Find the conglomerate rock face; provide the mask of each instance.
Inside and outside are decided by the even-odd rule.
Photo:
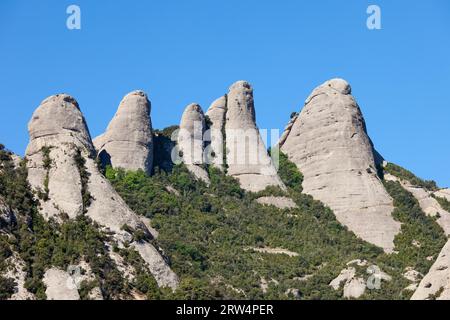
[[[209,183],[209,178],[207,172],[201,166],[205,163],[204,151],[205,147],[204,138],[205,128],[206,130],[205,121],[205,116],[200,106],[194,103],[187,106],[182,116],[178,136],[178,142],[179,156],[189,170],[196,178]]]
[[[146,94],[142,91],[135,91],[126,95],[121,102],[117,111],[110,123],[105,133],[95,139],[94,144],[97,150],[100,159],[104,165],[111,165],[116,168],[122,168],[128,170],[136,170],[140,169],[148,173],[151,173],[153,162],[153,140],[151,120],[150,114],[151,110],[151,105]]]
[[[420,300],[431,299],[433,295],[437,300],[450,300],[450,242],[449,240],[441,251],[435,262],[432,266],[429,271],[420,282],[418,287],[414,293],[411,300]]]
[[[270,157],[267,152],[266,147],[261,137],[259,130],[256,125],[256,119],[253,95],[253,89],[250,84],[244,81],[238,81],[230,87],[227,97],[227,108],[225,128],[226,140],[228,174],[237,178],[240,182],[243,189],[255,192],[262,190],[269,186],[278,186],[284,189],[285,187],[279,177]]]
[[[225,119],[227,107],[227,96],[222,96],[213,102],[206,113],[206,115],[209,119],[210,123],[209,129],[205,135],[205,139],[210,142],[209,151],[205,153],[209,158],[211,164],[217,168],[223,171],[224,161],[224,141]]]
[[[124,241],[131,236],[122,229],[124,225],[141,230],[146,234],[151,234],[136,214],[131,210],[99,171],[95,158],[95,152],[86,123],[75,99],[67,95],[63,94],[53,96],[45,100],[34,113],[29,124],[30,141],[26,153],[28,172],[28,179],[32,188],[41,199],[40,213],[47,218],[53,217],[59,221],[63,215],[73,219],[84,213],[101,226],[110,230],[119,242]],[[150,259],[143,258],[148,263],[150,270],[157,270],[154,276],[160,286],[175,288],[178,283],[178,278],[164,261],[163,257],[159,255]],[[143,241],[142,246],[152,247],[150,243]]]
[[[382,248],[389,253],[394,249],[393,239],[400,230],[400,223],[396,222],[391,215],[394,208],[392,200],[384,188],[378,176],[375,161],[375,151],[366,131],[366,125],[359,107],[351,94],[351,87],[347,82],[341,79],[331,79],[315,89],[307,99],[304,108],[285,133],[281,149],[297,166],[304,176],[303,188],[304,192],[323,202],[334,210],[338,220],[361,238]]]

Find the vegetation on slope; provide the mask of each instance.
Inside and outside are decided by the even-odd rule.
[[[393,163],[389,163],[385,166],[384,171],[402,180],[405,180],[415,186],[424,188],[431,191],[435,191],[439,189],[435,181],[431,180],[424,180],[416,176],[411,172]]]
[[[82,215],[72,220],[63,217],[63,223],[58,223],[52,219],[46,221],[38,212],[38,204],[34,199],[27,181],[27,170],[23,161],[18,169],[13,164],[10,153],[0,147],[0,195],[16,213],[17,223],[8,229],[6,234],[0,233],[0,249],[1,258],[0,267],[5,265],[5,261],[13,252],[17,252],[25,264],[26,279],[25,287],[39,299],[46,299],[45,286],[42,279],[47,268],[55,267],[66,270],[69,265],[76,265],[83,260],[89,264],[95,277],[95,281],[82,284],[80,291],[82,298],[87,298],[88,288],[99,286],[105,299],[112,299],[129,296],[131,290],[135,289],[150,296],[159,296],[159,290],[155,290],[154,279],[140,260],[137,272],[138,276],[134,282],[128,283],[123,277],[110,257],[107,243],[114,243],[110,236],[101,231],[100,227],[86,216]],[[11,280],[0,277],[0,298],[7,298],[6,293],[12,294]],[[82,160],[78,158],[77,163],[81,172],[83,172],[86,186],[88,177]],[[90,196],[86,187],[83,201],[85,206],[89,205]],[[136,258],[132,258],[133,265],[137,266]]]
[[[392,281],[387,283],[383,282],[383,290],[371,290],[362,298],[391,299],[409,299],[413,292],[403,289],[411,283],[402,276],[407,270],[407,268],[411,268],[423,274],[426,274],[434,261],[426,258],[431,257],[436,258],[448,239],[440,226],[436,223],[435,218],[429,217],[422,211],[418,202],[412,194],[403,188],[399,182],[384,181],[384,186],[394,201],[395,208],[392,214],[395,219],[402,223],[401,231],[394,240],[395,248],[394,254],[380,256],[377,260],[377,265],[384,271],[393,277]]]
[[[181,279],[180,287],[175,293],[159,289],[139,255],[127,246],[120,248],[90,220],[84,216],[58,224],[54,221],[45,221],[38,213],[36,203],[26,181],[26,165],[14,168],[10,154],[1,148],[0,155],[0,196],[18,213],[17,222],[8,232],[10,237],[0,236],[0,247],[3,261],[16,251],[25,262],[27,276],[26,287],[40,298],[45,298],[45,287],[41,279],[47,267],[56,266],[63,269],[84,259],[90,264],[96,277],[95,283],[84,283],[79,293],[86,299],[91,288],[99,285],[105,298],[129,297],[134,290],[151,299],[226,299],[286,299],[295,297],[287,294],[289,289],[297,289],[301,299],[342,299],[342,289],[335,291],[328,285],[352,259],[364,259],[377,266],[394,278],[389,282],[383,282],[380,290],[367,290],[362,299],[408,299],[412,293],[403,289],[411,283],[402,276],[408,266],[425,274],[433,262],[426,257],[436,257],[446,240],[444,233],[434,220],[423,213],[414,197],[395,182],[384,182],[387,190],[394,200],[395,210],[392,215],[402,223],[402,232],[395,238],[396,254],[386,255],[380,249],[357,238],[338,222],[330,209],[301,192],[302,175],[284,154],[280,154],[280,176],[288,188],[287,192],[271,187],[258,194],[244,192],[235,179],[212,167],[208,167],[211,185],[195,180],[182,164],[170,169],[157,167],[153,176],[146,175],[143,171],[129,172],[109,167],[105,168],[105,175],[132,209],[139,214],[150,218],[159,235],[153,242],[162,249],[169,258],[171,266]],[[262,195],[286,195],[295,200],[299,208],[283,210],[258,204],[253,200]],[[136,270],[136,277],[132,282],[125,281],[108,254],[107,242],[113,243],[112,249]],[[10,296],[13,285],[10,280],[0,277],[0,299]],[[274,254],[252,250],[266,248],[283,248],[298,255]],[[358,273],[367,277],[362,268]]]
[[[367,290],[364,299],[407,299],[412,293],[404,290],[410,283],[402,275],[409,266],[425,274],[433,262],[426,257],[436,256],[445,242],[445,237],[439,226],[422,212],[413,196],[396,183],[386,182],[386,188],[395,201],[394,217],[402,223],[402,232],[395,238],[396,254],[386,255],[378,248],[358,239],[337,221],[332,211],[301,192],[302,175],[284,154],[280,154],[280,176],[288,188],[287,193],[274,187],[255,194],[244,192],[236,180],[211,167],[208,168],[211,180],[210,187],[194,179],[183,165],[175,166],[172,172],[157,172],[151,178],[141,171],[129,172],[108,167],[105,174],[134,211],[149,217],[160,235],[156,241],[171,259],[172,267],[182,280],[180,288],[172,298],[207,299],[233,298],[244,299],[287,299],[286,291],[291,288],[298,289],[302,299],[337,299],[342,297],[341,290],[333,291],[328,284],[345,267],[347,262],[356,258],[365,259],[379,267],[393,277],[392,281],[383,283],[380,290]],[[282,210],[257,204],[253,200],[262,195],[287,195],[294,199],[299,208]],[[283,248],[299,254],[294,256],[256,252],[250,249],[259,247]],[[261,282],[267,282],[268,288],[264,294]],[[413,245],[413,241],[420,243],[420,248]],[[171,193],[167,187],[173,188]],[[179,194],[173,193],[174,188]]]

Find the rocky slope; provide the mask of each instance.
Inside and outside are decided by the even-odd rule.
[[[393,210],[392,200],[384,189],[377,173],[373,146],[367,134],[364,120],[360,110],[355,100],[351,95],[350,85],[342,79],[333,79],[316,88],[308,98],[298,118],[294,118],[283,138],[281,149],[298,167],[304,176],[304,191],[328,205],[335,213],[339,221],[364,240],[377,245],[389,252],[394,248],[393,239],[400,229],[400,224],[394,220],[391,214]]]
[[[151,173],[153,161],[153,138],[151,120],[150,116],[151,106],[146,94],[141,91],[135,91],[126,95],[121,102],[117,111],[110,123],[105,133],[95,139],[94,143],[100,159],[104,165],[111,165],[117,168],[122,168],[128,170],[136,170],[141,169],[148,173]]]
[[[29,183],[41,199],[40,213],[47,218],[52,217],[60,221],[65,215],[73,219],[80,215],[85,214],[100,225],[112,232],[116,240],[120,243],[127,241],[133,237],[122,227],[127,226],[133,230],[142,230],[145,234],[150,235],[148,230],[135,213],[129,209],[125,203],[99,171],[95,159],[95,151],[83,116],[76,101],[72,97],[63,94],[53,96],[45,100],[35,112],[29,124],[30,142],[26,153]],[[145,246],[146,254],[142,256],[160,286],[175,288],[178,282],[177,276],[170,270],[166,263],[149,242],[132,243],[140,250]]]
[[[433,256],[428,259],[435,261],[430,269],[421,280],[415,289],[411,299],[418,300],[430,299],[432,297],[445,300],[450,299],[450,259],[450,242],[447,242],[437,257]],[[394,175],[390,173],[385,173],[383,178],[387,181],[394,181],[400,183],[404,189],[411,193],[415,197],[424,213],[434,218],[444,231],[448,238],[450,235],[450,213],[448,208],[444,208],[437,199],[440,198],[448,199],[448,189],[434,190],[430,190],[423,186],[425,184],[417,185],[417,179],[409,180],[403,177]]]
[[[234,83],[227,94],[214,101],[205,115],[198,104],[187,105],[179,125],[152,132],[149,100],[141,90],[126,95],[105,133],[92,142],[86,122],[75,99],[64,94],[48,97],[35,111],[29,124],[30,141],[24,162],[0,146],[0,258],[0,299],[143,299],[173,298],[192,299],[398,299],[450,299],[450,245],[445,243],[450,232],[450,189],[439,189],[434,182],[422,180],[400,167],[389,166],[376,151],[367,133],[364,119],[347,82],[341,79],[332,79],[313,90],[300,113],[293,113],[279,142],[282,152],[278,172],[267,151],[257,127],[252,86],[243,80]],[[81,275],[73,275],[74,267],[84,271]],[[370,287],[373,283],[381,286],[376,291]],[[178,156],[179,166],[171,162]],[[173,290],[160,290],[163,286]]]

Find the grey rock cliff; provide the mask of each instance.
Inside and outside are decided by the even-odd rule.
[[[207,141],[210,143],[209,148],[209,152],[205,152],[209,158],[209,163],[222,170],[224,165],[224,140],[225,120],[227,104],[227,97],[223,96],[213,102],[210,107],[206,113],[210,121],[210,125],[209,129],[205,135]]]
[[[153,140],[150,114],[151,110],[151,105],[145,93],[141,91],[135,91],[126,95],[121,102],[117,111],[110,123],[105,133],[95,139],[94,144],[98,152],[98,156],[104,165],[109,164],[117,168],[123,168],[127,170],[136,170],[141,169],[148,173],[152,171],[153,157]]]
[[[304,176],[303,188],[304,192],[323,202],[334,210],[338,220],[361,238],[378,246],[389,252],[394,249],[393,239],[400,230],[400,224],[390,215],[393,210],[393,201],[387,193],[377,175],[375,151],[366,131],[366,125],[359,107],[351,94],[350,84],[341,79],[331,79],[315,89],[307,99],[305,105],[300,114],[288,128],[284,135],[284,141],[281,145],[281,149],[297,166]]]
[[[125,224],[134,229],[140,229],[149,234],[148,230],[138,217],[125,203],[98,169],[95,159],[95,151],[83,116],[76,101],[68,95],[56,95],[45,100],[34,113],[29,125],[30,141],[26,152],[27,164],[29,170],[28,179],[33,190],[38,194],[48,194],[41,201],[40,213],[47,218],[53,217],[58,219],[64,214],[72,218],[84,213],[97,223],[113,232],[114,238],[120,242],[131,235],[126,235],[122,228]],[[158,256],[157,268],[153,270],[161,270],[164,264],[165,272],[153,274],[159,285],[174,288],[178,285],[178,278],[170,269],[164,261],[163,257]],[[156,258],[147,259],[143,257],[149,265],[151,271]],[[86,204],[86,192],[90,193],[90,201]],[[143,242],[143,246],[151,246],[151,243]]]
[[[204,152],[205,145],[203,137],[206,129],[205,122],[205,116],[200,106],[194,103],[187,106],[182,116],[178,136],[178,144],[179,154],[183,163],[187,166],[188,170],[197,178],[209,183],[209,178],[207,172],[200,166],[205,163]]]
[[[258,129],[256,125],[256,119],[253,95],[253,89],[250,84],[244,81],[238,81],[231,86],[228,93],[227,109],[225,126],[226,136],[228,174],[237,178],[244,189],[255,192],[263,190],[268,186],[278,186],[284,189],[285,188],[279,177],[270,157],[267,152],[266,147],[261,137]]]
[[[226,152],[225,159],[226,157],[227,174],[237,178],[243,189],[254,192],[263,190],[268,186],[278,186],[284,189],[286,188],[279,177],[270,157],[267,152],[266,147],[257,128],[253,96],[253,90],[250,84],[244,81],[238,81],[231,86],[227,95],[215,101],[211,106],[207,113],[211,122],[211,149],[214,153],[213,164],[219,167],[223,165],[223,153],[224,147],[221,142],[225,143]]]

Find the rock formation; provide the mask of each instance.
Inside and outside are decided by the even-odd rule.
[[[378,176],[373,146],[367,134],[364,120],[358,105],[351,95],[350,85],[342,79],[333,79],[316,88],[306,100],[305,105],[298,118],[294,118],[293,124],[288,127],[288,131],[284,133],[284,141],[281,145],[281,149],[304,175],[303,190],[332,208],[338,220],[361,238],[383,248],[386,252],[390,252],[394,249],[393,239],[400,229],[400,224],[394,220],[391,214],[393,210],[393,201],[385,190]]]
[[[439,254],[439,256],[428,272],[422,279],[419,284],[414,281],[416,288],[411,300],[423,300],[431,298],[433,295],[437,299],[450,300],[450,241],[448,241]],[[396,181],[400,183],[404,189],[408,191],[415,197],[424,213],[432,217],[439,217],[435,220],[442,228],[447,236],[450,236],[450,213],[443,209],[437,200],[432,196],[433,194],[439,197],[446,198],[448,194],[448,189],[444,189],[434,192],[432,192],[420,187],[412,185],[410,182],[402,180],[390,174],[385,173],[384,178],[389,181]],[[410,276],[412,275],[410,271]]]
[[[450,189],[443,189],[439,190],[435,192],[434,193],[435,196],[439,197],[444,198],[448,201],[450,201]]]
[[[223,96],[213,102],[205,115],[209,118],[210,124],[209,129],[205,135],[205,140],[210,143],[209,148],[209,152],[205,152],[209,159],[209,163],[223,171],[224,161],[224,140],[225,120],[227,105],[227,97]]]
[[[85,214],[100,225],[110,230],[119,243],[133,237],[123,229],[124,224],[135,230],[141,230],[149,236],[149,231],[134,212],[130,210],[106,179],[98,170],[95,160],[95,151],[83,116],[75,99],[65,94],[50,97],[44,101],[34,113],[29,124],[30,140],[26,153],[27,163],[29,171],[28,178],[31,187],[41,199],[40,213],[47,218],[53,217],[59,220],[63,214],[72,219],[81,214]],[[177,276],[172,272],[161,255],[147,259],[143,256],[159,285],[175,288],[178,282]],[[143,241],[141,245],[154,249],[150,243]]]
[[[419,204],[423,212],[427,215],[433,217],[438,217],[436,221],[442,228],[447,235],[450,235],[450,213],[443,209],[437,200],[431,195],[434,193],[423,188],[413,185],[407,181],[400,180],[400,179],[388,173],[384,173],[384,179],[387,181],[396,181],[400,183],[404,189],[408,191],[415,197]],[[438,193],[441,191],[437,191],[437,195],[445,193]]]
[[[434,264],[432,266],[427,274],[422,280],[413,295],[411,299],[414,300],[421,300],[430,299],[434,295],[436,299],[441,300],[450,300],[450,241],[448,241],[440,253]]]
[[[265,196],[266,197],[261,197],[255,200],[257,202],[263,205],[269,205],[274,206],[280,209],[292,209],[298,207],[295,203],[291,198],[285,197]]]
[[[203,139],[206,128],[205,123],[205,117],[201,107],[197,104],[189,104],[186,108],[182,116],[178,136],[178,145],[179,155],[182,161],[196,178],[209,183],[209,178],[206,170],[201,167],[205,162],[204,155],[204,139]]]
[[[270,157],[267,152],[266,147],[257,128],[253,96],[253,90],[250,84],[244,81],[238,81],[231,86],[227,98],[227,108],[225,128],[226,141],[228,174],[238,179],[243,189],[255,192],[263,190],[268,186],[278,186],[284,189],[285,187],[279,177]]]
[[[151,105],[145,93],[141,91],[135,91],[126,95],[121,102],[117,111],[110,123],[105,133],[95,139],[94,143],[100,159],[104,165],[110,164],[114,167],[129,170],[136,170],[141,169],[148,173],[152,171],[153,157],[153,140],[150,113],[151,109]]]
[[[72,278],[67,272],[55,268],[51,268],[45,272],[43,281],[46,286],[46,292],[47,300],[81,300],[78,292],[77,287]]]
[[[278,176],[256,124],[255,110],[253,96],[253,90],[250,84],[244,81],[238,81],[230,87],[228,94],[214,101],[207,112],[210,130],[205,136],[210,143],[209,152],[206,152],[211,163],[215,166],[222,169],[226,166],[228,174],[238,179],[243,189],[254,192],[263,190],[269,186],[278,186],[283,189],[286,188]]]

